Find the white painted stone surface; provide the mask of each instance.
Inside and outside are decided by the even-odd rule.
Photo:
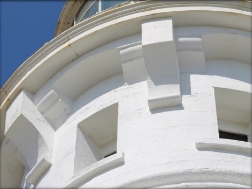
[[[37,182],[40,178],[48,169],[51,165],[51,163],[48,159],[48,158],[45,157],[41,159],[32,169],[26,176],[25,178],[27,182],[32,183],[30,184],[36,185]]]
[[[183,2],[179,4],[167,1],[158,2],[148,1],[130,3],[107,12],[102,13],[71,28],[54,39],[43,47],[24,63],[1,91],[1,127],[4,131],[1,147],[1,187],[42,188],[121,188],[248,188],[252,187],[251,174],[251,28],[251,8],[248,2],[240,1],[216,3],[212,1],[204,2],[200,7],[194,2]],[[218,130],[226,131],[248,135],[248,142],[220,139]],[[103,157],[113,152],[117,152],[107,158]]]
[[[179,72],[177,56],[175,43],[174,36],[172,18],[162,18],[143,22],[142,25],[142,42],[144,58],[147,72],[147,76],[148,92],[149,97],[148,99],[150,110],[152,110],[172,106],[176,106],[181,104],[180,90]]]

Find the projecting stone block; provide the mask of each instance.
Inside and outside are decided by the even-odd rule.
[[[21,91],[18,96],[14,100],[8,109],[6,113],[6,127],[5,134],[7,138],[11,141],[22,154],[30,169],[35,165],[40,157],[47,156],[51,157],[53,149],[54,141],[54,135],[55,133],[53,129],[46,120],[41,114],[36,107],[32,102],[33,96],[32,94],[26,91]]]
[[[178,60],[180,71],[180,72],[201,73],[206,71],[205,58],[204,52],[203,49],[202,41],[200,37],[195,37],[191,36],[193,37],[180,37],[176,40],[176,44],[177,50]]]
[[[55,129],[57,129],[57,122],[63,119],[64,119],[65,116],[71,113],[73,102],[71,99],[62,94],[58,93],[55,92],[57,91],[51,90],[50,92],[46,94],[44,98],[38,103],[37,107],[38,109],[49,122],[53,124]]]
[[[124,80],[127,84],[131,84],[139,82],[146,80],[146,70],[144,62],[142,47],[143,46],[139,43],[133,43],[135,44],[130,44],[119,48],[120,52],[120,55],[122,66],[124,78]]]
[[[47,170],[48,170],[51,165],[51,164],[50,160],[46,157],[43,158],[39,161],[37,163],[27,175],[25,178],[28,182],[34,185],[36,185],[36,184],[40,178],[46,171]]]
[[[172,106],[176,106],[181,105],[180,83],[179,78],[179,70],[177,58],[176,49],[173,33],[173,24],[171,18],[165,18],[161,19],[157,19],[143,22],[142,24],[142,46],[147,73],[148,97],[149,107],[151,110],[161,108]]]
[[[55,91],[51,90],[48,94],[46,94],[44,98],[38,103],[37,107],[39,111],[43,114],[54,104],[59,100],[59,98],[57,94],[56,95]]]

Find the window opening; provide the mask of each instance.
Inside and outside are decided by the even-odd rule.
[[[97,13],[119,4],[121,4],[127,1],[128,0],[87,0],[81,7],[75,17],[74,25],[77,24],[82,21],[96,14]]]
[[[105,10],[109,8],[122,3],[126,1],[127,0],[101,0],[101,10]]]
[[[214,87],[216,109],[218,125],[219,137],[220,138],[243,141],[247,142],[251,142],[251,105],[250,107],[251,101],[251,93],[231,89]]]
[[[219,138],[221,138],[235,140],[243,141],[248,142],[248,136],[243,134],[233,133],[228,132],[224,131],[220,131],[219,129]]]
[[[77,133],[76,144],[75,165],[74,172],[77,173],[90,165],[99,161],[116,153],[117,151],[117,134],[118,112],[118,102],[101,110],[93,114],[78,124]]]
[[[98,0],[96,0],[86,12],[84,16],[81,20],[83,20],[89,17],[90,17],[100,11],[97,9],[99,8],[99,4]]]
[[[117,153],[118,152],[114,151],[104,156],[104,158],[106,158]]]

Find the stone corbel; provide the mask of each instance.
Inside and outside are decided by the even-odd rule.
[[[163,18],[161,19],[149,20],[142,23],[142,46],[145,63],[147,71],[148,97],[148,101],[150,110],[168,107],[173,106],[177,106],[181,105],[180,81],[179,68],[177,58],[176,49],[173,31],[173,24],[171,18]]]
[[[146,70],[144,62],[142,47],[141,43],[139,42],[140,43],[135,43],[119,47],[120,53],[121,62],[122,66],[124,79],[125,83],[130,84],[136,83],[138,82],[145,81],[146,79]]]
[[[72,99],[69,98],[64,95],[59,93],[54,90],[52,90],[46,94],[40,101],[37,105],[38,110],[39,110],[44,117],[51,123],[54,125],[54,129],[56,130],[57,128],[57,124],[60,120],[64,119],[65,116],[71,113],[73,105],[73,103]]]
[[[23,158],[22,162],[28,169],[33,170],[37,170],[36,166],[37,167],[42,167],[43,171],[45,168],[44,163],[42,166],[38,166],[41,159],[47,157],[49,163],[51,160],[53,151],[54,143],[54,138],[55,132],[51,126],[41,114],[37,108],[33,103],[33,95],[27,91],[23,90],[19,94],[13,101],[6,113],[6,120],[5,135],[13,144],[17,150],[21,153]],[[30,179],[30,183],[34,184],[38,179],[45,171],[41,172],[41,168],[37,168],[40,169],[39,174],[35,173],[37,179]],[[30,173],[32,178],[35,174]]]

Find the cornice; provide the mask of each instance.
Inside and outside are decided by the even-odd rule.
[[[72,27],[73,22],[75,17],[83,3],[85,3],[86,0],[77,0],[71,1],[73,0],[67,0],[66,4],[65,4],[61,13],[58,20],[55,32],[55,36],[59,36],[58,35]],[[235,4],[244,8],[247,7],[247,8],[251,8],[251,1],[249,0],[244,0],[242,1],[237,1],[229,2],[227,3]],[[129,0],[123,3],[118,6],[113,7],[101,12],[103,15],[103,13],[117,8],[126,4],[133,4],[141,2],[142,3],[146,3],[144,2],[139,0],[131,1]],[[177,5],[180,4],[182,5],[187,3],[189,2],[183,1],[179,2],[179,3],[175,1],[169,1],[168,3]],[[159,2],[156,0],[146,0],[146,2],[157,3]],[[217,3],[219,2],[215,2],[215,4],[222,4],[223,2]],[[197,2],[197,4],[202,4],[202,2]],[[203,4],[209,3],[209,0],[208,2],[204,2]]]
[[[186,26],[201,26],[203,23],[199,23],[194,17],[190,18],[187,18],[187,21],[182,21],[185,19],[176,19],[180,13],[191,14],[198,12],[203,16],[207,13],[214,13],[230,15],[229,21],[222,26],[223,23],[221,19],[217,20],[211,17],[207,17],[208,23],[203,24],[207,24],[218,27],[229,27],[235,29],[247,31],[251,31],[249,24],[233,23],[233,19],[238,15],[244,16],[248,22],[251,20],[251,10],[250,3],[241,1],[237,2],[184,2],[162,2],[147,1],[124,4],[123,6],[112,8],[97,14],[70,28],[53,39],[42,47],[30,57],[18,68],[1,89],[1,113],[4,112],[12,100],[17,95],[20,90],[24,88],[34,93],[58,71],[68,64],[70,60],[61,60],[60,63],[50,62],[51,58],[60,59],[65,52],[70,52],[74,54],[72,61],[86,53],[109,42],[141,32],[141,22],[145,20],[170,16],[175,18],[174,23],[175,27]],[[33,81],[38,83],[34,89],[26,82],[31,79],[31,75],[35,73],[41,73],[45,70],[50,70],[52,63],[55,70],[42,78],[38,81]],[[85,41],[93,41],[94,43],[89,44]],[[3,128],[5,123],[0,123]],[[110,31],[116,31],[116,36],[115,33]]]
[[[116,25],[123,22],[128,20],[132,20],[136,18],[141,18],[141,21],[145,19],[142,17],[157,17],[165,12],[170,11],[169,13],[179,12],[200,11],[207,11],[229,13],[238,14],[246,16],[251,17],[251,8],[248,6],[244,6],[243,2],[232,2],[227,4],[217,3],[197,3],[197,5],[190,2],[186,3],[182,3],[176,4],[169,2],[158,3],[150,2],[139,2],[132,4],[127,4],[122,7],[118,7],[110,10],[101,12],[97,14],[64,32],[47,43],[37,51],[30,57],[18,68],[1,89],[1,108],[7,100],[13,88],[17,87],[17,84],[24,81],[27,76],[33,69],[37,69],[37,67],[46,61],[46,57],[52,56],[56,56],[59,51],[68,46],[76,42],[81,38],[85,36],[91,36],[91,33],[106,28],[113,25],[116,27]],[[247,31],[252,28],[238,28]],[[81,54],[76,55],[81,57]],[[151,16],[150,13],[154,13]]]

